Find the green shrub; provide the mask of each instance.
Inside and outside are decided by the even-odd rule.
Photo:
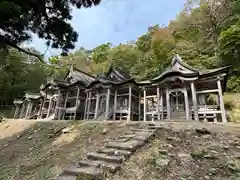
[[[230,109],[235,109],[233,108],[240,109],[240,93],[225,93],[224,96],[224,102],[226,106],[227,107],[225,108],[230,107]]]

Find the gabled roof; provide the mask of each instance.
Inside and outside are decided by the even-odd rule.
[[[45,90],[50,87],[52,86],[53,87],[56,89],[57,87],[64,88],[65,88],[71,85],[69,82],[61,80],[53,80],[51,81],[46,84],[45,84],[40,87],[41,90]]]
[[[161,81],[167,77],[170,76],[176,76],[189,77],[197,77],[199,73],[199,71],[191,66],[183,62],[179,56],[177,54],[173,59],[169,67],[162,73],[158,76],[152,79],[151,81],[155,82],[156,81]]]
[[[78,82],[80,82],[86,86],[91,83],[91,82],[95,80],[96,79],[92,76],[72,66],[71,67],[68,71],[64,79],[65,81],[69,80],[71,84]]]
[[[90,83],[87,87],[89,88],[96,84],[111,85],[120,85],[131,82],[135,83],[134,79],[127,73],[123,71],[118,68],[114,67],[115,66],[111,65],[107,73],[99,74],[96,78],[96,80]]]
[[[19,99],[16,99],[12,102],[16,105],[20,105],[24,102],[23,101]]]
[[[227,73],[229,69],[229,66],[225,67],[218,68],[205,70],[198,69],[191,66],[183,61],[182,60],[180,57],[181,56],[176,55],[173,59],[169,67],[162,73],[158,76],[150,80],[151,83],[156,82],[160,82],[164,80],[165,78],[173,76],[178,76],[186,78],[195,78],[199,79],[200,78],[207,77],[222,73]],[[141,82],[140,82],[140,84],[145,84]]]
[[[129,75],[129,74],[118,68],[113,66],[114,65],[111,65],[107,73],[106,72],[106,76],[114,81],[118,82],[122,82],[127,81],[133,78]]]
[[[43,84],[40,88],[41,90],[45,90],[50,87],[58,88],[67,88],[74,85],[79,84],[84,87],[85,87],[93,81],[96,79],[92,76],[72,66],[71,66],[66,74],[64,78],[64,80],[53,80],[44,85]]]
[[[26,93],[24,97],[23,98],[23,99],[30,100],[37,100],[41,98],[41,97],[40,93]]]

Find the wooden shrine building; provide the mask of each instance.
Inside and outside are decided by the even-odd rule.
[[[173,59],[169,67],[162,73],[158,76],[150,80],[141,82],[138,84],[143,88],[144,114],[143,121],[149,121],[169,119],[178,120],[178,119],[193,120],[202,120],[207,121],[207,120],[216,122],[218,120],[226,123],[226,114],[223,99],[223,93],[225,90],[229,67],[225,67],[207,70],[203,70],[197,69],[183,62],[177,54]],[[209,104],[208,98],[210,94],[215,94],[218,100],[216,104]]]
[[[136,120],[141,117],[139,113],[140,111],[139,107],[140,105],[140,91],[134,79],[127,73],[115,67],[111,66],[106,74],[101,74],[97,76],[95,80],[88,85],[86,89],[87,97],[85,109],[85,119],[102,119],[109,120],[107,119],[118,120]]]
[[[45,85],[41,87],[42,100],[41,107],[38,119],[46,118],[55,119],[61,120],[62,119],[84,119],[84,111],[86,96],[85,89],[86,91],[86,86],[92,82],[95,78],[84,72],[77,69],[72,66],[67,73],[64,79],[60,81],[58,80],[53,80]]]
[[[182,61],[180,57],[176,55],[167,69],[156,77],[147,81],[137,82],[127,73],[112,65],[107,72],[96,76],[92,76],[71,66],[63,80],[52,80],[46,84],[41,86],[39,94],[27,94],[23,99],[14,101],[16,108],[14,118],[37,119],[56,119],[60,120],[64,119],[109,120],[145,121],[172,120],[187,120],[218,121],[227,122],[223,99],[223,92],[225,91],[229,67],[225,67],[207,70],[203,70],[195,68]],[[209,101],[210,97],[216,96],[217,101]]]
[[[14,100],[14,102],[13,102],[16,107],[14,115],[15,120],[16,119],[37,119],[37,115],[40,109],[40,105],[39,103],[41,98],[40,94],[26,93],[24,97],[22,99]]]

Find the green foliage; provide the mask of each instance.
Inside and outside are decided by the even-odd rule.
[[[3,59],[0,63],[0,75],[1,73],[0,80],[0,107],[12,104],[13,99],[22,97],[26,91],[33,91],[38,92],[41,84],[45,82],[46,76],[44,64],[41,63],[35,58],[30,57],[13,49],[5,49],[0,53],[1,59]]]
[[[229,120],[233,122],[239,122],[240,118],[240,93],[225,93],[224,96],[224,104],[226,109],[227,109],[229,117]]]
[[[240,1],[216,0],[211,1],[203,0],[188,0],[185,7],[179,15],[166,27],[161,27],[157,25],[149,27],[148,31],[141,36],[134,42],[123,44],[113,47],[110,42],[98,46],[92,50],[81,48],[73,52],[66,56],[50,57],[47,63],[39,63],[33,58],[27,56],[12,49],[0,48],[0,54],[1,58],[0,65],[0,105],[9,104],[15,97],[20,97],[27,91],[38,91],[41,84],[46,82],[47,78],[51,76],[56,79],[62,79],[71,64],[75,67],[93,75],[107,71],[110,65],[112,64],[128,72],[137,80],[143,80],[155,77],[165,70],[174,55],[179,54],[183,60],[195,67],[206,69],[214,68],[225,65],[232,65],[228,77],[228,91],[233,92],[240,92],[240,42]],[[42,25],[43,22],[37,20],[30,17],[20,29],[8,38],[15,38],[17,43],[28,39],[27,35],[21,30],[24,26],[28,26],[30,22],[34,24],[26,29],[35,32],[41,37],[52,43],[52,46],[59,47],[66,51],[74,47],[72,43],[76,40],[73,29],[64,21],[71,17],[69,13],[69,1],[63,1],[60,3],[55,1],[52,5],[56,5],[59,11],[53,12],[54,16],[50,18],[48,23]],[[16,2],[9,1],[0,3],[0,14],[5,11],[4,7],[13,13],[5,12],[10,18],[10,28],[14,20],[19,24],[19,13],[23,14],[23,22],[26,15],[25,11],[32,5],[32,13],[40,12],[34,18],[38,18],[42,17],[43,3],[38,4],[40,9],[35,8],[37,3],[27,4],[25,9],[21,9],[23,5]],[[72,5],[81,6],[80,1],[74,1]],[[226,105],[231,109],[232,106],[231,101],[226,101]],[[52,22],[57,15],[64,16],[56,21]],[[7,22],[2,15],[3,28]],[[83,2],[85,7],[92,5]],[[61,23],[56,30],[56,23]],[[92,1],[98,5],[99,1]]]
[[[40,38],[46,40],[46,44],[51,46],[53,48],[61,48],[63,53],[66,54],[69,49],[74,49],[74,44],[77,40],[78,34],[72,27],[69,21],[72,19],[71,12],[73,6],[77,8],[85,7],[86,8],[99,4],[101,0],[69,0],[55,1],[51,0],[47,1],[33,1],[29,0],[25,1],[15,1],[11,0],[9,1],[1,1],[0,4],[1,35],[0,36],[1,43],[1,47],[11,46],[20,50],[23,52],[27,52],[18,46],[19,44],[31,39],[30,32],[34,33]]]
[[[192,158],[198,160],[199,159],[203,159],[203,157],[208,153],[204,150],[200,150],[202,149],[198,150],[194,152],[191,153]]]

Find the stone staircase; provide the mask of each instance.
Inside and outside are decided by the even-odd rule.
[[[80,179],[97,180],[102,179],[105,171],[109,172],[114,173],[120,169],[123,162],[127,160],[134,152],[148,142],[149,139],[155,135],[156,130],[161,128],[160,126],[156,126],[152,124],[146,127],[141,129],[137,129],[133,128],[123,135],[118,137],[117,139],[107,143],[103,149],[99,149],[95,152],[88,153],[86,159],[79,161],[77,166],[71,168],[63,169],[61,174],[57,178],[57,180],[77,180],[78,176]]]

